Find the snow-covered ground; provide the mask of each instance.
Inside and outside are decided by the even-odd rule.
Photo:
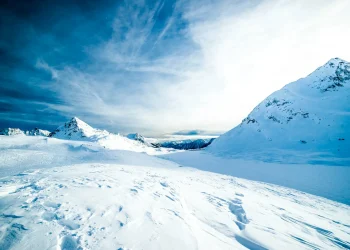
[[[183,167],[175,163],[141,153],[127,151],[105,149],[96,143],[77,141],[58,140],[53,138],[17,136],[8,137],[0,135],[0,170],[0,249],[180,249],[338,249],[350,247],[350,207],[339,203],[291,189]]]
[[[270,183],[292,188],[340,202],[350,205],[350,166],[334,165],[321,165],[309,164],[302,160],[309,157],[302,154],[298,155],[297,152],[285,152],[285,154],[294,155],[294,164],[288,163],[288,158],[281,156],[278,160],[274,157],[274,162],[266,162],[254,159],[252,156],[246,158],[242,154],[240,158],[232,158],[214,155],[205,150],[197,151],[175,152],[171,154],[164,154],[159,157],[173,161],[184,166],[188,166],[207,171],[224,174],[246,179]],[[300,163],[295,164],[295,159],[300,159]],[[268,159],[269,155],[266,155],[262,158]],[[323,162],[320,158],[319,162]]]

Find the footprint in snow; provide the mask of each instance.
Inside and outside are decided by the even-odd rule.
[[[236,222],[235,220],[236,225],[238,226],[240,230],[244,230],[247,223],[248,225],[249,221],[246,216],[245,210],[243,209],[241,200],[239,199],[235,199],[228,203],[230,212],[236,216],[237,220]]]
[[[56,203],[49,201],[45,201],[43,205],[47,207],[58,209],[61,205],[60,203]]]
[[[9,249],[13,247],[17,242],[21,240],[23,232],[28,230],[24,225],[17,223],[13,223],[11,226],[7,227],[5,231],[3,232],[2,239],[0,242],[0,249]]]
[[[77,240],[72,237],[74,236],[69,235],[65,235],[58,239],[58,243],[57,248],[59,250],[74,250],[78,249],[78,245]]]

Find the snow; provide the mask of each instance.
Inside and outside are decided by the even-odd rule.
[[[32,129],[34,130],[25,131],[25,132],[18,128],[7,128],[0,130],[0,135],[5,135],[9,136],[20,135],[37,136],[47,136],[51,133],[49,131],[36,128]]]
[[[0,136],[1,153],[0,206],[0,249],[183,249],[305,249],[310,248],[337,249],[350,247],[350,211],[349,206],[288,188],[182,167],[176,163],[139,153],[122,150],[112,150],[104,148],[95,142],[70,141],[44,137]],[[17,158],[11,157],[4,159],[5,155],[26,155],[26,159],[19,163]],[[13,170],[10,174],[7,166],[12,166]]]
[[[32,129],[34,130],[26,131],[25,133],[26,135],[31,136],[47,136],[45,137],[49,136],[50,132],[50,131],[40,129],[36,128]]]
[[[175,152],[170,154],[159,155],[159,157],[175,162],[183,166],[192,167],[202,170],[233,176],[246,179],[265,182],[287,187],[292,188],[340,202],[350,205],[350,166],[323,165],[307,164],[306,163],[292,164],[288,163],[282,155],[279,162],[265,162],[256,160],[241,158],[231,158],[214,155],[204,150],[200,151]],[[296,154],[294,157],[298,157]]]
[[[0,131],[0,135],[6,135],[10,136],[15,135],[24,135],[24,132],[18,128],[6,128],[1,130]]]
[[[151,147],[148,143],[144,143],[139,140],[135,140],[136,133],[132,139],[118,134],[111,133],[105,130],[96,129],[92,127],[83,121],[76,117],[73,118],[57,128],[57,129],[50,134],[49,137],[66,140],[73,140],[91,142],[95,143],[101,146],[109,149],[113,149],[126,150],[138,152],[146,152],[149,154],[161,154],[169,150]]]
[[[111,133],[107,132],[109,131],[96,129],[92,127],[78,118],[77,117],[73,117],[72,119],[67,122],[63,125],[60,126],[48,136],[61,139],[84,140],[96,140],[101,137],[107,136]]]
[[[280,157],[280,150],[290,150],[304,153],[308,156],[317,155],[316,157],[308,159],[311,164],[315,158],[333,161],[344,160],[341,164],[349,166],[350,160],[350,64],[338,58],[331,60],[308,76],[290,84],[272,94],[263,101],[243,120],[241,124],[218,138],[208,147],[209,151],[217,155],[254,154],[258,153],[271,158]]]

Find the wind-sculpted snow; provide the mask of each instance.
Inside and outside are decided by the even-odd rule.
[[[1,228],[0,249],[33,249],[47,249],[57,247],[57,249],[143,249],[245,249],[253,246],[257,249],[279,249],[283,248],[304,249],[311,247],[315,249],[338,249],[350,247],[350,216],[349,207],[290,189],[189,169],[180,168],[168,163],[161,167],[147,167],[124,164],[105,164],[95,163],[74,165],[24,172],[19,175],[1,179],[1,193],[0,222]]]
[[[79,141],[69,141],[38,137],[0,137],[1,159],[0,169],[5,169],[0,180],[0,249],[185,249],[345,249],[350,247],[350,207],[342,204],[291,189],[182,167],[178,164],[143,154],[128,151],[108,150],[96,144]],[[24,160],[19,160],[15,156],[26,155]],[[12,157],[2,158],[8,154]],[[24,138],[26,142],[20,142]]]
[[[326,159],[339,158],[348,158],[347,165],[350,161],[350,64],[337,58],[331,60],[308,76],[290,84],[272,94],[262,102],[244,119],[240,125],[216,139],[208,148],[212,153],[231,155],[238,153],[267,152],[270,158],[274,157],[273,151],[288,149],[302,152],[313,153]]]

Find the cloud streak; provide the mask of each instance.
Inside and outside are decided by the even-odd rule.
[[[295,80],[306,75],[331,58],[337,56],[350,60],[350,52],[347,48],[350,43],[350,36],[346,32],[350,18],[346,10],[350,8],[349,0],[311,0],[307,2],[298,0],[225,1],[198,1],[126,1],[96,10],[85,9],[74,7],[70,17],[63,23],[75,25],[67,39],[55,38],[56,30],[48,34],[41,32],[38,42],[53,45],[46,53],[36,48],[33,64],[37,74],[42,73],[42,82],[32,86],[50,94],[52,101],[45,102],[45,112],[58,115],[57,122],[75,115],[96,126],[114,131],[125,132],[139,131],[148,134],[159,134],[183,130],[202,130],[225,131],[238,124],[254,106],[272,92]],[[88,19],[86,13],[94,13]]]

